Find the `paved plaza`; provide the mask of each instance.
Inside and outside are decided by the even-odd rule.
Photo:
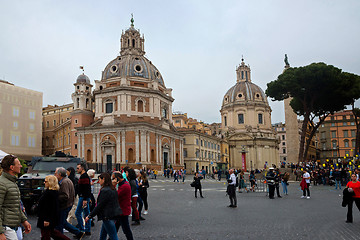
[[[135,239],[254,239],[340,239],[348,240],[353,239],[360,239],[360,214],[354,205],[354,224],[345,223],[346,215],[346,208],[341,207],[342,197],[342,191],[329,186],[311,186],[311,199],[300,199],[301,193],[298,181],[289,184],[289,195],[272,200],[266,197],[266,193],[237,193],[238,205],[236,209],[228,208],[229,200],[225,193],[226,186],[224,181],[220,182],[213,180],[203,180],[203,193],[205,198],[194,198],[194,189],[189,186],[191,179],[188,175],[185,184],[172,182],[172,179],[165,179],[161,177],[157,180],[150,180],[149,197],[149,215],[143,215],[147,219],[141,222],[141,225],[132,227],[133,234]],[[25,237],[25,239],[40,239],[40,231],[36,227],[36,217],[30,217],[30,221],[33,227],[33,232]],[[98,239],[101,223],[96,221],[96,226],[92,230],[92,235],[82,239]],[[126,239],[120,228],[119,239]],[[73,234],[67,234],[70,238]]]

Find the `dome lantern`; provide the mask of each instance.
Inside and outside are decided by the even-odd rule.
[[[251,77],[250,72],[251,74],[250,66],[245,64],[243,57],[242,56],[242,61],[240,65],[238,66],[236,70],[237,76],[237,82],[241,82],[245,81],[247,82],[251,82]]]
[[[134,20],[132,16],[131,21],[130,29],[129,27],[121,36],[121,46],[120,55],[123,55],[122,56],[131,54],[134,55],[143,55],[145,54],[144,47],[144,37],[141,37],[140,32],[134,28]]]

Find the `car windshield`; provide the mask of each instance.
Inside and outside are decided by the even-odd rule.
[[[77,166],[77,163],[75,162],[63,162],[55,161],[53,162],[37,162],[33,168],[33,170],[40,171],[55,172],[56,168],[60,167],[64,167],[66,169],[70,167],[73,167],[75,170]]]

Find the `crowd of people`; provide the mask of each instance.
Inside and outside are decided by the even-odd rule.
[[[118,232],[120,225],[127,240],[133,238],[128,216],[132,216],[132,226],[140,225],[140,221],[146,219],[141,216],[143,207],[145,208],[143,214],[148,214],[147,188],[149,187],[148,177],[146,172],[126,167],[120,171],[101,173],[97,179],[101,187],[96,201],[94,195],[95,170],[87,168],[85,162],[77,165],[76,171],[80,176],[78,180],[73,167],[66,169],[62,167],[56,168],[54,175],[47,175],[44,181],[45,188],[37,204],[38,221],[36,225],[41,231],[41,239],[47,240],[52,238],[67,240],[71,239],[64,234],[64,230],[73,234],[75,239],[81,239],[86,235],[91,235],[91,227],[94,226],[93,220],[96,215],[98,220],[102,222],[99,239],[103,240],[110,239],[118,239]],[[20,194],[17,185],[17,176],[20,172],[22,167],[17,157],[8,154],[1,160],[2,173],[0,177],[0,218],[0,239],[18,240],[22,238],[23,229],[28,234],[31,230],[31,226],[27,219],[25,210],[22,206]],[[77,224],[70,224],[75,217]]]
[[[98,182],[101,187],[96,200],[94,194],[95,170],[87,168],[85,162],[77,165],[76,171],[73,167],[66,169],[62,167],[56,168],[54,175],[47,175],[44,181],[45,188],[38,202],[37,207],[38,216],[37,227],[41,229],[41,239],[70,239],[64,234],[64,230],[74,234],[75,239],[81,239],[86,235],[91,235],[91,229],[94,224],[94,216],[102,223],[99,239],[118,239],[118,231],[121,227],[126,239],[134,239],[130,225],[134,226],[139,225],[145,219],[142,215],[148,214],[148,200],[149,176],[156,178],[157,171],[133,169],[127,166],[120,171],[101,173],[98,178]],[[353,222],[352,211],[354,201],[360,212],[360,191],[359,172],[357,168],[353,171],[348,165],[336,164],[312,164],[294,165],[291,171],[295,176],[300,175],[296,180],[301,180],[300,186],[303,191],[301,198],[310,199],[310,182],[314,184],[335,185],[335,189],[341,189],[341,186],[346,186],[343,195],[343,206],[348,208],[346,223]],[[7,155],[1,160],[2,173],[0,177],[0,224],[0,239],[22,239],[22,232],[29,233],[32,227],[27,220],[26,212],[22,205],[19,191],[16,182],[22,167],[18,158],[12,155]],[[257,186],[256,170],[246,174],[243,170],[229,169],[226,173],[226,178],[228,183],[226,191],[229,197],[230,203],[229,208],[237,208],[237,201],[236,192],[254,192]],[[282,171],[278,168],[271,166],[264,172],[268,195],[270,199],[274,199],[276,190],[277,197],[281,198],[279,186],[282,185],[284,195],[288,194],[287,186],[290,178],[289,171]],[[205,178],[203,171],[197,171],[194,176],[191,185],[195,190],[195,199],[200,193],[200,198],[204,198],[202,190],[201,180]],[[181,179],[184,183],[186,176],[186,169],[177,170],[167,169],[163,172],[165,178],[173,177],[174,181]],[[81,176],[77,179],[76,172]],[[128,222],[131,215],[132,223]],[[71,224],[76,220],[76,224]]]

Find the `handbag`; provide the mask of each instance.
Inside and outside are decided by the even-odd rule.
[[[195,181],[194,181],[191,183],[190,184],[191,187],[195,187]]]

